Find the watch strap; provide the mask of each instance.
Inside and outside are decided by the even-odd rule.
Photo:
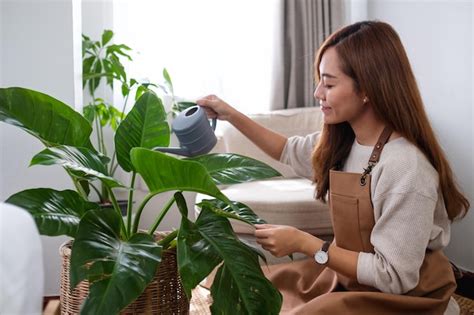
[[[330,246],[330,242],[329,241],[325,241],[322,246],[321,251],[328,252],[329,246]]]

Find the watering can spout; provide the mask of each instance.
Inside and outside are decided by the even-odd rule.
[[[157,147],[153,148],[154,151],[158,151],[162,152],[175,154],[183,156],[187,156],[187,157],[191,156],[191,152],[185,147]]]

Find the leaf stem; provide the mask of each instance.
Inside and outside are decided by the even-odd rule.
[[[133,171],[132,176],[130,187],[128,202],[127,209],[127,234],[128,232],[130,236],[131,234],[132,220],[133,206],[133,202],[134,186],[136,177],[136,173],[137,172]]]
[[[121,225],[121,230],[124,235],[123,235],[127,240],[129,236],[129,235],[127,232],[122,215],[121,211],[114,194],[111,188],[104,184],[104,186],[108,192],[109,195],[114,209],[115,209],[119,216],[121,220],[120,219]]]
[[[99,128],[100,130],[99,123],[99,119],[96,115],[95,117],[94,120],[96,127],[97,144],[99,149],[99,152],[103,153],[102,151],[100,135]],[[95,100],[94,102],[94,107],[95,105]],[[96,113],[94,114],[95,116],[96,114]],[[95,112],[95,109],[94,110]]]
[[[114,168],[115,161],[116,157],[116,153],[114,149],[114,151],[113,156],[111,161],[109,171],[109,175],[113,177],[114,173],[115,173]]]
[[[87,195],[86,193],[76,178],[69,170],[65,168],[66,171],[71,178],[75,187],[77,191],[83,198],[87,200]]]
[[[126,108],[126,104],[127,104],[130,93],[131,92],[129,92],[126,97],[125,99],[121,113],[120,119],[122,122],[123,118]],[[129,87],[130,89],[132,88],[130,87]]]
[[[144,199],[140,205],[137,211],[134,221],[133,225],[132,234],[136,233],[138,229],[138,227],[140,220],[141,215],[144,209],[144,208],[148,202],[154,195],[155,194],[148,194]]]
[[[169,245],[170,242],[174,240],[177,236],[179,232],[179,229],[178,229],[176,230],[175,230],[170,233],[165,237],[159,241],[158,240],[158,244],[162,246],[164,248],[162,249],[167,249]]]
[[[95,92],[93,89],[91,92],[92,99],[92,103],[94,108],[94,120],[96,127],[97,144],[99,148],[99,152],[104,153],[102,150],[101,145],[100,133],[99,132],[100,129],[98,113],[97,114],[96,105]]]
[[[159,215],[149,230],[149,234],[152,235],[158,227],[161,222],[171,207],[175,201],[174,195],[167,203],[161,211]]]
[[[100,128],[99,127],[100,133],[100,134],[102,149],[103,151],[101,152],[105,155],[107,155],[107,152],[104,140],[103,129],[102,125],[99,124]]]
[[[120,164],[116,164],[113,169],[111,173],[112,174],[114,174],[119,165]]]
[[[99,200],[103,200],[102,194],[100,192],[92,183],[89,183],[89,184],[96,193],[98,195],[99,199]]]

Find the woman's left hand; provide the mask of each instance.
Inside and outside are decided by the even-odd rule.
[[[254,233],[256,237],[256,242],[262,246],[262,248],[268,251],[273,255],[277,257],[282,257],[296,252],[300,252],[303,240],[304,232],[295,228],[295,227],[283,225],[258,224],[254,226],[256,229]]]

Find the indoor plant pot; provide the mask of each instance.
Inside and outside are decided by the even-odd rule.
[[[162,252],[162,260],[153,279],[148,285],[142,294],[133,302],[120,312],[121,315],[148,314],[189,314],[189,300],[185,294],[177,268],[177,263],[176,248],[170,248]],[[60,290],[60,294],[61,314],[73,315],[74,314],[79,314],[82,303],[89,293],[89,282],[85,280],[78,284],[76,288],[71,291],[69,278],[72,241],[67,241],[61,246],[59,250],[62,262]],[[155,239],[158,241],[170,233],[155,233]]]
[[[253,224],[263,222],[245,205],[228,199],[218,188],[217,184],[230,184],[280,175],[275,170],[256,160],[233,154],[209,154],[192,158],[178,159],[150,149],[169,145],[169,128],[161,100],[151,91],[142,95],[120,125],[115,135],[118,162],[124,171],[131,173],[131,182],[127,186],[108,174],[107,165],[110,159],[96,151],[90,141],[91,127],[88,121],[65,104],[45,94],[22,88],[0,88],[0,120],[23,129],[40,140],[47,147],[32,158],[31,165],[61,165],[70,176],[76,189],[60,191],[48,188],[27,189],[10,196],[6,202],[21,206],[33,216],[41,234],[50,236],[67,235],[74,238],[69,276],[71,290],[84,280],[90,282],[90,291],[81,308],[81,314],[116,314],[138,298],[153,279],[162,259],[162,251],[176,246],[178,269],[186,295],[190,300],[192,289],[202,281],[214,268],[219,267],[211,292],[214,301],[211,307],[212,313],[244,313],[277,314],[281,306],[281,295],[263,275],[258,260],[259,253],[238,240],[229,222],[230,218]],[[174,195],[163,207],[146,233],[138,230],[141,215],[147,203],[156,195],[168,191],[175,191]],[[178,207],[181,217],[181,226],[167,237],[165,242],[156,242],[152,236],[174,202]],[[194,222],[188,219],[188,210],[182,191],[191,191],[203,193],[215,199],[205,200],[198,205],[201,209],[200,215]],[[88,200],[87,187],[101,181],[111,198],[113,209],[101,209],[98,203]],[[149,193],[135,208],[133,196],[136,176],[141,176],[148,187]],[[117,188],[127,189],[129,193],[126,219],[122,217],[113,191]]]

